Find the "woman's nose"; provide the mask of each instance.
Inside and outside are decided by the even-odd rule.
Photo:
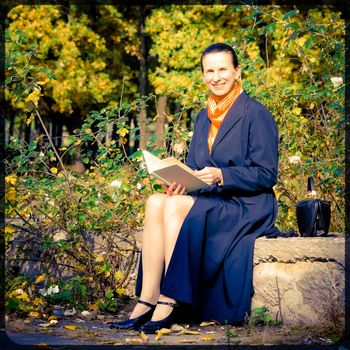
[[[213,81],[217,81],[220,80],[220,76],[219,72],[214,72],[213,79]]]

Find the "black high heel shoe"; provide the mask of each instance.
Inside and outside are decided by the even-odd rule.
[[[157,304],[162,304],[170,306],[173,308],[172,312],[165,318],[161,320],[157,321],[150,321],[142,325],[139,329],[139,331],[143,331],[145,333],[155,333],[155,331],[163,328],[167,328],[171,325],[174,318],[176,309],[179,305],[180,304],[168,302],[158,301]]]
[[[153,312],[156,306],[152,304],[142,300],[138,300],[138,302],[147,306],[151,308],[149,310],[143,314],[135,318],[125,320],[118,322],[113,322],[110,326],[111,329],[118,329],[122,330],[133,329],[137,330],[140,326],[148,321],[152,319]]]

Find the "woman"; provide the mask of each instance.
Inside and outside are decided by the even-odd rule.
[[[110,328],[125,329],[133,328],[149,333],[171,325],[178,303],[192,306],[201,320],[216,320],[222,323],[241,323],[249,313],[253,291],[252,276],[253,251],[255,239],[273,226],[277,212],[277,204],[272,187],[276,184],[278,161],[278,134],[275,122],[269,111],[261,104],[248,96],[239,82],[240,69],[235,51],[227,44],[217,43],[209,46],[201,55],[201,64],[203,80],[211,92],[206,108],[199,113],[195,122],[194,132],[186,162],[195,172],[198,177],[212,185],[207,189],[185,194],[186,189],[179,184],[173,183],[164,194],[154,194],[147,200],[142,248],[142,258],[135,292],[140,298],[129,319],[112,324]]]

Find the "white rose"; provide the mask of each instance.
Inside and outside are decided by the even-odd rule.
[[[140,190],[141,190],[142,186],[139,182],[137,185],[137,189]]]
[[[301,160],[299,156],[295,155],[294,156],[288,157],[288,159],[289,163],[293,164],[297,164],[301,162]]]
[[[39,293],[43,295],[44,296],[48,295],[47,294],[47,291],[44,289],[39,289]]]
[[[122,182],[118,180],[114,180],[110,185],[112,187],[116,188],[120,188],[122,184]]]
[[[182,144],[180,143],[176,143],[178,144],[175,144],[173,148],[174,152],[180,154],[184,152],[184,148]]]
[[[342,77],[332,77],[331,79],[331,83],[332,82],[334,87],[336,88],[342,85],[343,84],[343,80]]]
[[[52,289],[52,293],[55,294],[59,293],[59,289],[58,285],[55,285]]]
[[[193,135],[193,132],[191,130],[188,134],[188,135],[191,139]]]

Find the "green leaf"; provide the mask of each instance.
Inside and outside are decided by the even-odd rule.
[[[293,31],[293,33],[287,38],[286,42],[288,42],[294,40],[298,37],[299,33],[300,33],[299,30],[297,30]]]
[[[289,11],[286,13],[284,15],[282,19],[285,20],[293,16],[294,16],[299,13],[299,10],[295,9],[290,11]]]
[[[272,23],[271,23],[265,27],[265,35],[268,35],[272,33],[276,30],[276,23],[274,22]]]

